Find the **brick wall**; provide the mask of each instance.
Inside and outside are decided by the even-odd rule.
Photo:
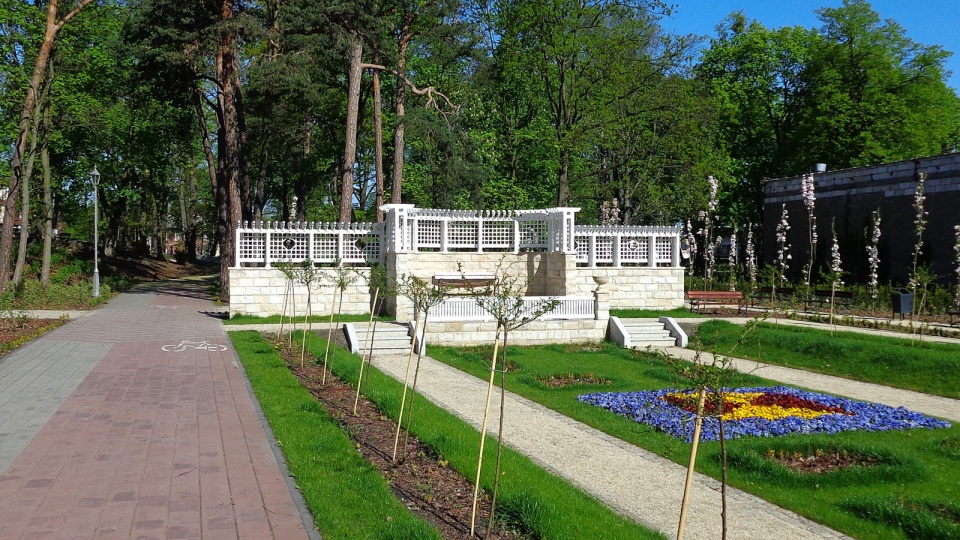
[[[960,223],[960,154],[943,155],[876,166],[847,169],[815,174],[818,237],[816,267],[821,270],[829,261],[832,242],[831,221],[835,219],[844,271],[850,272],[847,282],[865,283],[869,272],[866,250],[872,212],[879,208],[881,216],[880,260],[879,277],[881,283],[905,284],[912,266],[912,253],[916,240],[914,224],[916,212],[913,206],[919,175],[926,172],[925,191],[928,223],[924,236],[922,263],[929,265],[941,282],[950,283],[953,279],[953,264],[954,226]],[[801,176],[768,180],[764,185],[763,260],[772,263],[777,251],[775,235],[783,203],[787,206],[791,228],[788,236],[793,257],[790,272],[792,279],[799,281],[809,253],[807,215],[800,193]]]

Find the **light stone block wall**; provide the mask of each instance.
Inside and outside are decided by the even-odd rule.
[[[610,294],[610,309],[672,309],[684,306],[684,269],[668,267],[626,267],[620,268],[602,267],[594,268],[576,267],[568,270],[567,286],[568,294],[572,296],[589,296],[598,286],[592,277],[599,276],[609,281],[601,287],[603,291]]]
[[[511,331],[509,335],[509,344],[514,345],[539,345],[555,343],[597,343],[605,340],[609,319],[602,320],[568,320],[534,321],[525,326]],[[431,345],[450,345],[467,346],[492,344],[495,338],[496,326],[494,322],[484,322],[468,321],[466,322],[442,322],[428,323],[425,335],[428,351]]]
[[[387,253],[387,278],[393,281],[404,275],[416,276],[430,283],[435,274],[463,272],[467,274],[488,273],[516,280],[516,293],[525,296],[567,296],[565,274],[573,256],[560,253],[550,253],[536,252],[515,254],[511,253],[490,253],[458,252],[454,253],[422,252],[418,253]],[[412,305],[408,299],[400,296],[387,300],[387,311],[396,315],[398,321],[410,321],[413,315]],[[454,293],[460,292],[467,294],[467,290],[450,289]]]
[[[271,315],[280,314],[286,300],[286,313],[301,316],[306,315],[308,295],[306,285],[294,283],[292,295],[288,295],[289,282],[280,270],[273,268],[232,268],[230,272],[230,315],[241,314],[265,317]],[[330,314],[334,293],[336,290],[336,304],[340,304],[340,293],[333,284],[336,279],[336,270],[320,268],[317,282],[311,286],[310,309],[314,315]],[[344,291],[341,312],[347,314],[360,314],[369,313],[372,297],[367,284],[369,277],[369,268],[354,269],[365,277],[359,277]]]
[[[387,253],[387,267],[388,279],[393,280],[405,274],[419,277],[429,282],[437,273],[492,273],[517,279],[517,293],[528,296],[592,296],[597,287],[593,276],[603,276],[609,281],[601,290],[609,295],[609,309],[670,309],[684,306],[683,269],[663,267],[585,268],[576,266],[575,255],[558,253],[461,253]],[[261,316],[279,314],[283,308],[287,280],[279,270],[271,268],[236,268],[230,270],[231,296],[230,312]],[[372,295],[364,279],[359,279],[345,292],[342,313],[369,313]],[[316,314],[329,313],[335,273],[333,269],[321,269],[328,278],[313,287],[312,312]],[[403,297],[386,299],[386,312],[396,315],[398,321],[412,321],[413,313],[411,302]],[[299,316],[305,312],[307,295],[305,286],[296,284],[292,301]],[[357,268],[365,277],[369,277],[369,268]]]

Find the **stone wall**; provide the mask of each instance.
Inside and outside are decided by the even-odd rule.
[[[816,211],[818,236],[816,266],[819,271],[829,261],[832,242],[831,222],[835,219],[843,267],[849,273],[848,282],[865,283],[869,272],[866,251],[872,212],[879,209],[881,218],[879,282],[906,283],[912,264],[912,252],[916,242],[914,198],[920,173],[926,173],[925,190],[928,225],[924,234],[924,246],[921,261],[945,282],[950,282],[953,275],[954,226],[960,222],[960,154],[948,154],[875,166],[854,168],[815,174]],[[777,251],[775,236],[783,205],[787,207],[791,229],[788,234],[792,255],[791,278],[799,281],[801,269],[809,259],[807,212],[800,193],[801,176],[768,180],[764,185],[763,260],[772,263]]]
[[[416,276],[428,282],[437,274],[443,273],[454,274],[461,272],[466,274],[487,273],[516,280],[516,293],[526,296],[568,296],[565,278],[566,271],[574,256],[557,253],[536,252],[515,254],[511,253],[482,253],[460,252],[455,253],[422,252],[418,253],[387,253],[387,278],[394,281],[404,275]],[[387,311],[396,315],[398,321],[412,320],[412,304],[404,296],[388,299]],[[457,293],[457,289],[451,289],[452,293]]]
[[[602,290],[609,295],[609,307],[613,309],[670,309],[683,306],[683,268],[653,267],[591,268],[577,267],[574,254],[532,252],[528,253],[387,253],[387,276],[392,281],[405,274],[416,276],[429,282],[437,273],[489,273],[516,279],[517,293],[527,296],[592,296],[597,288],[594,276],[607,280]],[[231,268],[231,299],[230,312],[261,316],[279,314],[283,306],[287,280],[277,268]],[[359,278],[345,293],[342,313],[369,313],[372,296],[365,280]],[[313,288],[312,311],[316,313],[329,313],[332,288],[330,284],[335,273],[332,269],[321,269],[329,277]],[[398,321],[413,320],[412,306],[408,298],[387,298],[385,312],[396,315]],[[306,287],[297,284],[293,299],[299,315],[306,309]],[[358,268],[365,276],[369,277],[369,268]]]
[[[572,296],[589,296],[597,287],[594,277],[598,276],[607,280],[602,290],[610,294],[610,309],[672,309],[684,306],[684,269],[668,267],[626,267],[618,268],[606,267],[588,268],[575,266],[568,270],[567,287],[568,294]]]
[[[273,268],[232,268],[230,272],[230,313],[263,316],[280,314],[286,298],[287,302],[286,313],[302,316],[306,313],[308,296],[306,285],[294,284],[292,296],[287,296],[289,282],[280,270]],[[365,277],[359,278],[344,291],[341,312],[351,314],[369,313],[372,296],[366,281],[369,277],[369,268],[354,269]],[[311,312],[316,315],[330,314],[335,286],[336,270],[320,268],[320,278],[311,288]],[[340,302],[340,293],[337,292],[336,303]]]
[[[509,332],[509,345],[538,345],[554,343],[597,343],[605,340],[609,319],[601,320],[564,320],[534,321],[525,326]],[[425,338],[428,349],[432,345],[456,344],[458,346],[487,345],[494,343],[496,326],[493,322],[428,322]]]

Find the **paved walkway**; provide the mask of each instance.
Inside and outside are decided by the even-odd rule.
[[[516,395],[508,393],[505,406],[507,420],[504,430],[505,443],[628,517],[673,537],[677,528],[686,468],[659,456],[610,436]],[[729,539],[734,540],[768,540],[772,538],[808,539],[847,538],[839,533],[739,490],[728,488]],[[425,397],[477,427],[481,426],[488,383],[425,356],[421,361],[417,390]],[[720,483],[699,473],[695,478],[684,538],[714,540],[721,537],[720,508]],[[374,357],[374,366],[400,381],[404,378],[407,356]],[[494,398],[490,417],[497,418],[499,414],[499,401]],[[496,422],[490,422],[489,433],[496,434]]]
[[[0,539],[53,538],[207,538],[294,539],[314,537],[311,520],[297,500],[276,456],[243,374],[218,319],[208,315],[214,308],[201,281],[187,280],[136,289],[113,298],[108,304],[47,334],[0,360]]]

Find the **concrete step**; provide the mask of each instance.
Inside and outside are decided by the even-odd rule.
[[[373,337],[373,350],[375,355],[384,355],[407,354],[410,348],[411,342],[407,325],[399,323],[387,322],[381,322],[376,325],[376,333]],[[368,336],[368,323],[352,323],[356,338],[355,352],[367,351],[366,340]]]
[[[622,319],[621,324],[624,331],[627,335],[630,348],[635,349],[644,349],[648,347],[669,347],[676,346],[676,338],[672,336],[666,328],[664,323],[654,320],[636,320]]]

